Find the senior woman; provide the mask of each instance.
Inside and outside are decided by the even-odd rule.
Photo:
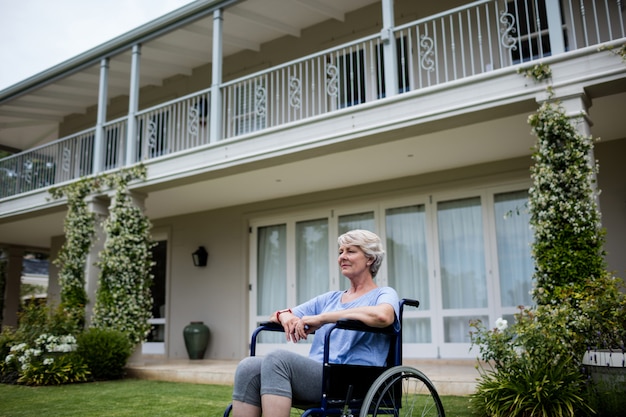
[[[293,308],[277,311],[271,315],[269,320],[281,324],[284,328],[287,340],[295,343],[316,332],[308,357],[285,350],[277,350],[263,357],[248,357],[238,365],[235,375],[232,409],[233,417],[251,417],[263,415],[274,417],[289,417],[292,398],[307,402],[317,402],[321,398],[324,336],[331,324],[341,319],[359,320],[370,326],[383,328],[391,325],[398,326],[398,296],[395,290],[389,287],[379,287],[374,281],[384,256],[384,251],[379,237],[374,233],[364,230],[353,230],[338,237],[339,248],[338,263],[342,273],[350,282],[350,288],[345,291],[334,291],[323,294]],[[364,332],[350,331],[333,333],[331,340],[333,345],[330,361],[334,363],[383,366],[385,362],[389,347],[388,338],[383,335]]]

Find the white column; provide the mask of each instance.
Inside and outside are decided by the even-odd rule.
[[[100,269],[94,265],[99,259],[99,253],[103,250],[106,236],[101,223],[106,219],[108,212],[108,201],[100,197],[92,196],[87,197],[88,210],[95,214],[95,232],[90,251],[87,256],[85,267],[85,289],[87,297],[87,302],[85,314],[85,325],[86,329],[90,325],[93,314],[93,309],[96,298],[96,291],[98,286]]]
[[[109,62],[108,58],[101,59],[98,101],[97,115],[96,128],[94,141],[93,170],[94,173],[99,173],[103,170],[105,153],[104,146],[104,123],[106,122],[108,97],[108,84]]]
[[[394,14],[394,0],[382,0],[382,23],[381,38],[383,45],[384,62],[383,63],[385,70],[385,94],[387,98],[397,94],[398,86],[398,78],[396,42],[393,32],[395,23]]]
[[[136,162],[137,148],[137,125],[136,114],[138,109],[140,86],[140,69],[141,47],[140,43],[133,46],[132,51],[131,72],[129,98],[129,106],[127,124],[126,153],[126,166],[130,166]]]
[[[565,52],[565,44],[562,24],[560,0],[546,0],[545,2],[548,24],[550,46],[551,54],[554,55],[560,54]]]
[[[216,143],[221,139],[222,129],[222,104],[220,87],[222,82],[222,53],[223,31],[223,17],[221,9],[215,9],[213,16],[213,29],[212,62],[212,75],[211,94],[210,117],[210,143]]]

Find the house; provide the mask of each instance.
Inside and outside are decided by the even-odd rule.
[[[619,52],[626,41],[624,6],[621,1],[565,0],[499,0],[418,2],[413,0],[198,0],[0,92],[0,147],[12,154],[0,159],[0,246],[15,259],[25,249],[44,251],[53,259],[63,243],[64,200],[50,200],[48,188],[104,172],[110,172],[142,162],[147,168],[148,179],[130,187],[153,224],[155,267],[153,330],[142,352],[169,358],[186,358],[182,329],[191,321],[203,321],[212,331],[206,358],[237,359],[246,356],[249,331],[276,309],[294,305],[326,290],[347,288],[336,264],[336,237],[353,227],[374,230],[384,239],[387,256],[377,280],[395,287],[401,296],[420,299],[420,309],[406,313],[404,355],[419,358],[461,358],[470,356],[469,320],[479,318],[493,324],[498,317],[510,317],[521,304],[529,305],[533,266],[529,244],[532,239],[526,205],[530,180],[531,153],[535,140],[526,119],[548,98],[548,85],[581,131],[601,139],[593,152],[601,168],[598,178],[608,266],[622,277],[626,269],[626,185],[622,168],[626,150],[626,62]],[[4,324],[14,323],[15,269],[9,265],[5,295]],[[518,72],[539,63],[549,66],[553,78],[539,82]],[[103,218],[110,200],[105,194],[94,196],[90,206]],[[195,266],[191,255],[201,246],[210,253],[206,267]],[[91,266],[87,272],[87,292],[93,301],[98,271]],[[50,267],[49,297],[58,297],[57,269]],[[96,261],[103,239],[95,241],[89,261]],[[262,345],[271,349],[279,340],[265,339]],[[292,348],[306,352],[306,343]]]

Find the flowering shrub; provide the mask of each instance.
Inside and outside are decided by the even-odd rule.
[[[534,232],[532,252],[535,263],[533,299],[538,305],[533,309],[521,308],[513,325],[509,326],[500,320],[495,329],[487,329],[479,322],[473,323],[472,343],[479,346],[480,355],[486,365],[481,366],[481,376],[476,392],[472,397],[472,408],[484,416],[574,416],[596,414],[592,408],[594,392],[587,383],[581,365],[583,353],[587,347],[620,341],[623,348],[626,322],[626,296],[619,292],[619,281],[606,273],[603,254],[604,233],[600,225],[600,216],[597,206],[597,191],[594,187],[596,168],[592,159],[593,139],[580,134],[576,127],[576,120],[569,118],[560,106],[545,102],[536,113],[528,117],[533,132],[537,137],[537,144],[532,156],[535,163],[531,170],[533,184],[529,191],[530,222]],[[545,71],[536,66],[525,74],[539,80]]]
[[[508,326],[505,320],[499,319],[494,329],[488,329],[479,321],[472,322],[471,342],[478,346],[484,364],[479,367],[480,377],[476,393],[471,396],[471,408],[480,415],[500,417],[500,416],[576,416],[589,414],[593,412],[586,402],[586,378],[580,371],[577,360],[570,355],[575,338],[576,329],[568,324],[574,319],[568,306],[558,306],[546,305],[533,309],[522,307],[516,315],[516,323],[512,326]]]
[[[99,281],[100,285],[97,291],[92,325],[97,328],[118,330],[127,335],[133,346],[144,341],[150,326],[147,320],[151,317],[152,299],[150,288],[152,283],[151,269],[153,265],[150,248],[153,244],[150,235],[150,222],[140,209],[132,202],[127,184],[134,178],[145,178],[145,168],[140,166],[136,168],[124,171],[107,179],[110,186],[116,190],[115,198],[108,217],[104,223],[107,239],[98,264],[101,271]]]
[[[533,155],[534,165],[531,171],[533,185],[529,191],[530,222],[535,236],[532,251],[536,267],[534,297],[539,304],[555,303],[572,300],[569,296],[572,289],[577,292],[581,290],[580,286],[590,277],[600,278],[606,272],[603,254],[604,234],[600,224],[600,214],[596,204],[597,192],[594,188],[596,169],[592,159],[593,139],[579,133],[563,109],[550,103],[544,103],[536,114],[529,116],[529,123],[538,139]]]
[[[89,372],[78,356],[73,353],[77,346],[75,337],[71,335],[65,335],[59,336],[42,334],[30,345],[26,343],[19,343],[11,347],[9,353],[4,359],[4,373],[12,373],[19,376],[16,382],[31,385],[55,385],[76,382],[82,382],[87,380]]]
[[[540,63],[532,66],[533,67],[520,68],[516,71],[528,78],[532,78],[538,82],[539,82],[552,78],[552,73],[551,68],[546,64]]]
[[[85,270],[87,259],[95,232],[95,214],[90,212],[85,198],[91,193],[96,192],[99,188],[97,180],[93,178],[87,178],[60,188],[52,188],[50,192],[53,198],[57,199],[63,197],[67,198],[68,211],[64,223],[65,241],[57,257],[53,263],[59,267],[59,282],[61,290],[61,303],[68,312],[73,315],[78,326],[83,327],[85,320],[85,307],[87,303],[87,294],[85,290]]]

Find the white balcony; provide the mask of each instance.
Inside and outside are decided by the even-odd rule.
[[[435,87],[461,88],[467,82],[481,83],[491,74],[507,75],[514,68],[602,44],[617,45],[626,38],[623,7],[619,1],[542,1],[520,0],[511,2],[483,0],[373,34],[196,92],[143,109],[0,160],[0,200],[61,184],[86,176],[117,169],[140,162],[158,161],[164,158],[202,150],[204,165],[224,163],[223,146],[230,144],[228,159],[234,161],[278,149],[322,142],[325,132],[349,131],[353,127],[336,124],[340,115],[358,111],[365,126],[375,116],[374,105],[391,110],[395,105],[390,96],[426,93]],[[294,128],[301,135],[281,135],[281,130]],[[311,123],[316,123],[316,135],[307,135]],[[401,109],[395,108],[393,112],[398,123]],[[211,111],[210,103],[218,103],[219,111]],[[163,173],[172,173],[165,159]],[[262,139],[273,133],[273,139]]]

